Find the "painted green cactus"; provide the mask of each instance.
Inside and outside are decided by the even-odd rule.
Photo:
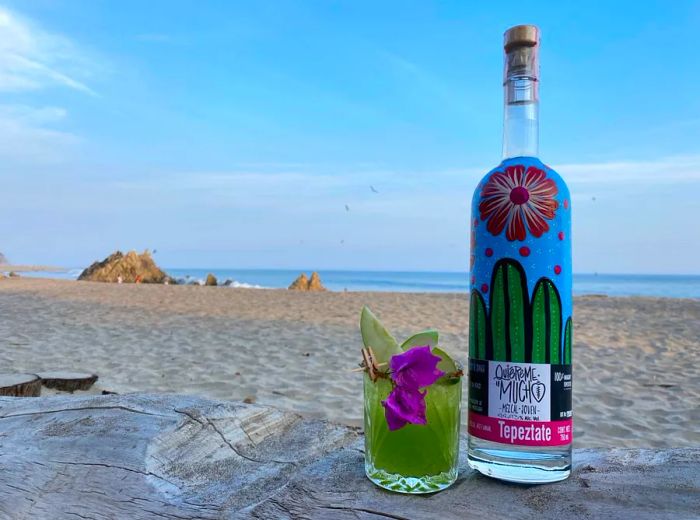
[[[513,259],[503,259],[495,264],[492,276],[489,308],[487,313],[483,296],[476,290],[471,292],[470,315],[470,358],[500,361],[564,364],[571,364],[572,321],[568,317],[562,335],[562,308],[560,296],[553,282],[546,278],[539,279],[529,300],[526,275],[521,265]]]
[[[564,345],[563,364],[571,364],[572,346],[572,330],[573,328],[572,323],[572,319],[570,316],[567,320],[565,327],[564,340]]]
[[[545,277],[537,282],[533,293],[532,304],[532,363],[560,364],[561,336],[561,305],[559,295],[553,283]]]
[[[475,290],[471,292],[470,313],[470,324],[469,331],[470,335],[469,342],[469,356],[474,359],[487,359],[486,355],[487,339],[487,325],[488,327],[486,308],[483,298],[479,292]]]
[[[502,361],[525,362],[526,334],[527,288],[525,284],[526,276],[521,266],[517,262],[505,259],[498,262],[493,270],[490,312],[490,320],[493,348],[493,360]]]

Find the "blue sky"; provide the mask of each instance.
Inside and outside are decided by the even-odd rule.
[[[542,28],[540,156],[569,181],[573,200],[575,272],[700,273],[700,96],[699,40],[700,2],[480,2],[268,1],[232,2],[27,0],[1,3],[0,16],[0,250],[17,262],[82,266],[117,249],[157,248],[157,260],[166,267],[340,268],[404,270],[467,270],[468,264],[469,202],[479,178],[500,161],[502,121],[502,32],[512,24],[535,23]]]

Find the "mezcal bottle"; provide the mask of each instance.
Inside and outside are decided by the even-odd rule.
[[[536,26],[523,25],[509,28],[504,37],[505,58],[504,77],[505,111],[502,163],[485,176],[476,188],[472,203],[470,297],[468,459],[470,466],[486,475],[515,482],[540,483],[562,480],[570,475],[572,435],[572,301],[570,199],[568,188],[559,175],[538,159],[538,75],[539,30]]]

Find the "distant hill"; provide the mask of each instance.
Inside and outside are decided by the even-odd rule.
[[[9,262],[5,256],[0,252],[0,265],[9,264]]]

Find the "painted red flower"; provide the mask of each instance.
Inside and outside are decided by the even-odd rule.
[[[526,227],[533,236],[539,237],[549,230],[548,220],[553,219],[559,203],[555,200],[558,190],[554,180],[547,178],[544,171],[533,166],[526,168],[522,165],[505,167],[505,172],[499,171],[493,173],[481,192],[481,201],[479,205],[480,216],[482,221],[488,220],[487,230],[494,235],[499,235],[505,228],[507,239],[511,241],[518,240],[523,241],[526,237]]]

